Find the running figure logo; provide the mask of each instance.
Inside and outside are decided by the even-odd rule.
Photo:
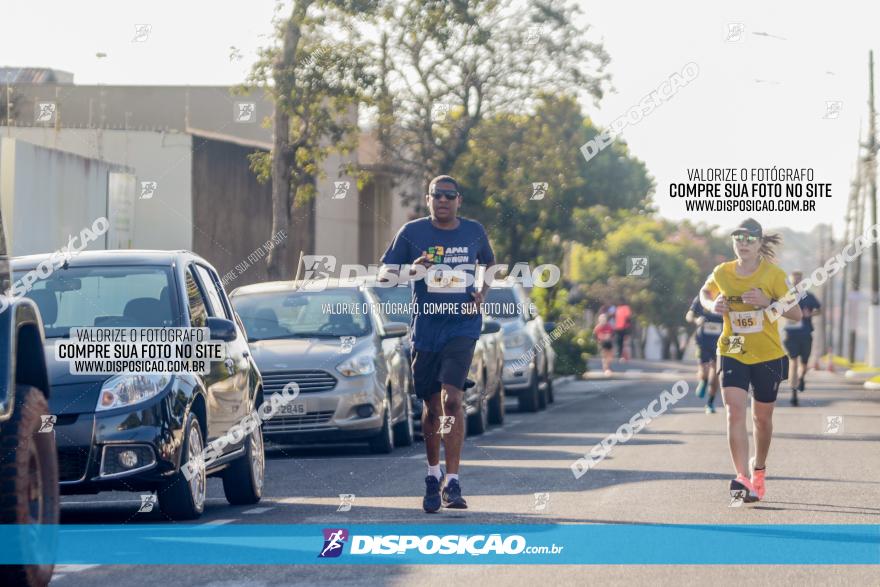
[[[730,336],[728,339],[728,353],[735,354],[742,353],[743,349],[744,341],[744,336],[740,336]]]
[[[55,102],[38,102],[37,105],[35,117],[35,122],[40,123],[54,123],[57,110],[57,106]]]
[[[533,193],[529,200],[542,200],[545,198],[549,185],[547,182],[533,182]]]
[[[41,423],[37,433],[48,433],[52,432],[57,419],[57,415],[41,415]]]
[[[455,416],[441,416],[440,429],[439,427],[438,433],[443,434],[447,434],[451,432],[455,420]]]
[[[340,502],[337,512],[347,512],[351,510],[353,505],[353,502],[355,498],[355,494],[339,494]]]
[[[837,434],[841,431],[843,424],[843,416],[826,416],[825,429],[825,433],[830,434]]]
[[[648,257],[629,257],[627,261],[627,276],[648,277]]]
[[[319,554],[318,558],[338,558],[342,553],[344,544],[347,540],[349,535],[348,530],[342,529],[323,529],[324,541],[322,550]]]
[[[147,513],[152,512],[157,502],[157,496],[154,494],[145,494],[140,496],[141,498],[141,504],[139,508],[138,513]]]
[[[542,511],[546,510],[549,503],[550,498],[550,494],[546,492],[534,492],[535,504],[534,509],[537,511]]]

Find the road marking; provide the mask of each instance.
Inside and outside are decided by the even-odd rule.
[[[56,581],[62,579],[71,573],[76,573],[101,566],[97,564],[62,564],[58,565],[55,565],[51,579],[51,581]]]
[[[305,497],[283,497],[285,498],[271,499],[265,500],[271,503],[287,505],[300,504],[305,502]]]
[[[519,424],[523,421],[520,419],[513,419],[508,421],[508,425],[510,426],[514,426]]]
[[[261,514],[273,509],[275,509],[271,507],[257,507],[241,512],[244,514]]]
[[[234,519],[215,519],[217,520],[212,520],[199,525],[208,526],[221,525],[231,523],[235,521]]]

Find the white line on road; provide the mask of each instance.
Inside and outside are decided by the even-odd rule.
[[[221,525],[231,523],[235,521],[234,519],[218,519],[214,520],[199,524],[203,526],[208,526]]]
[[[261,514],[273,509],[275,509],[271,507],[257,507],[241,512],[244,514]]]

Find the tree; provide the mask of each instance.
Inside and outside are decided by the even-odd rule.
[[[603,72],[609,59],[601,45],[587,39],[587,27],[577,24],[580,12],[575,3],[567,0],[553,3],[543,0],[406,0],[388,4],[382,12],[381,26],[388,34],[392,67],[385,72],[384,84],[395,94],[395,129],[392,143],[395,149],[395,159],[426,183],[434,175],[451,171],[468,148],[472,134],[483,119],[505,112],[523,112],[528,110],[538,93],[570,93],[577,90],[596,101],[603,96],[609,76]]]
[[[272,180],[272,235],[282,230],[294,236],[294,246],[301,250],[312,250],[314,240],[314,204],[316,180],[321,175],[321,163],[333,152],[349,152],[357,145],[357,107],[373,83],[373,77],[368,73],[365,47],[354,24],[354,15],[368,16],[376,10],[377,0],[295,0],[289,17],[276,20],[276,45],[263,49],[248,78],[246,88],[263,88],[275,103],[273,120],[274,140],[272,153],[258,153],[251,156],[252,167],[262,180]],[[290,279],[294,269],[287,259],[288,244],[286,240],[271,250],[267,258],[269,279]]]

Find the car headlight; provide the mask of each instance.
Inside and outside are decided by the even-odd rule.
[[[336,366],[337,371],[346,376],[359,376],[371,374],[375,372],[375,362],[371,353],[364,353],[354,356],[344,361]]]
[[[108,410],[135,404],[145,401],[157,395],[163,391],[170,381],[170,374],[155,373],[153,374],[125,374],[112,377],[103,384],[96,407],[96,411]]]
[[[513,348],[524,346],[527,342],[527,338],[525,334],[521,332],[516,332],[516,333],[505,335],[504,340],[504,344],[506,347]]]

